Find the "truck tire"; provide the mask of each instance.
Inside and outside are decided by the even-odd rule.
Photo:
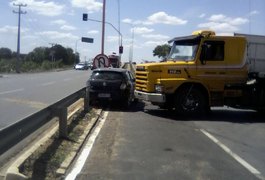
[[[194,87],[188,86],[190,87],[184,87],[179,90],[176,95],[175,102],[175,111],[180,114],[204,114],[206,113],[208,108],[206,99],[207,99],[204,95],[201,90],[195,87]]]

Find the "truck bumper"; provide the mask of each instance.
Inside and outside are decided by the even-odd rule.
[[[148,93],[135,90],[134,93],[135,97],[142,100],[152,102],[158,103],[162,103],[166,102],[166,98],[164,94],[156,93]]]

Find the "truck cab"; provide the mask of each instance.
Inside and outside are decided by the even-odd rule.
[[[191,36],[179,37],[173,39],[168,42],[172,44],[172,47],[166,62],[143,64],[136,65],[136,85],[135,96],[140,99],[147,101],[164,108],[173,109],[181,113],[203,113],[208,111],[211,106],[222,106],[228,104],[235,106],[245,101],[241,99],[245,94],[246,85],[249,78],[248,74],[247,51],[247,41],[245,37],[241,36],[216,36],[213,31],[196,31]]]

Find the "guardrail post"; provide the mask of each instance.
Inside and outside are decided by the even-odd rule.
[[[62,138],[66,138],[68,137],[67,118],[67,108],[65,107],[60,107],[58,108],[59,124],[59,137]]]
[[[89,110],[89,87],[86,87],[84,99],[84,111],[86,114]]]

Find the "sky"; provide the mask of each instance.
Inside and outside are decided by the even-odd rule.
[[[211,30],[215,31],[217,35],[233,35],[233,33],[255,34],[265,36],[265,0],[157,0],[106,0],[105,21],[106,19],[105,32],[104,54],[109,55],[113,53],[117,53],[121,42],[125,50],[121,58],[124,63],[131,59],[135,62],[140,63],[146,61],[159,61],[158,57],[153,57],[153,51],[157,45],[162,45],[166,43],[174,37],[190,35],[194,30]],[[93,59],[96,55],[102,53],[102,23],[97,21],[102,21],[103,0],[59,0],[55,1],[51,0],[0,0],[0,7],[1,17],[0,22],[0,47],[7,47],[13,51],[17,51],[18,14],[13,12],[18,12],[18,4],[27,5],[21,7],[21,10],[27,13],[21,15],[21,28],[20,53],[26,53],[30,52],[37,47],[50,47],[54,44],[59,44],[65,47],[69,47],[80,53],[81,61]],[[94,43],[85,43],[80,41],[82,37],[93,38]],[[83,12],[88,14],[89,21],[82,21]]]

